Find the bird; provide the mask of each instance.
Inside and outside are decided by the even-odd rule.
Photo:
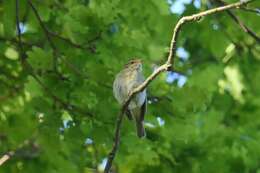
[[[132,59],[126,64],[125,65],[123,69],[117,74],[113,83],[113,92],[114,96],[120,105],[123,105],[131,92],[135,88],[137,87],[144,82],[145,78],[142,72],[142,61],[139,59]],[[146,136],[144,125],[144,119],[147,108],[147,98],[146,89],[144,89],[144,90],[136,94],[131,100],[127,108],[125,113],[129,120],[135,120],[136,127],[137,131],[137,135],[140,139]]]

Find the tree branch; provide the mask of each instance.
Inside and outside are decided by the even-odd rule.
[[[93,116],[93,114],[82,109],[74,105],[68,103],[64,101],[58,97],[54,94],[52,92],[39,78],[34,72],[32,66],[26,61],[26,57],[23,47],[21,39],[21,35],[19,23],[19,5],[18,1],[20,0],[16,0],[16,25],[18,33],[18,43],[20,51],[19,50],[21,57],[22,61],[22,65],[24,69],[28,70],[29,73],[44,90],[48,95],[52,97],[53,100],[61,105],[64,109],[69,111],[70,113],[73,109],[74,110],[80,113],[87,115],[91,117]],[[53,48],[56,50],[55,44]],[[52,43],[51,39],[50,42],[51,43]],[[27,1],[30,2],[30,1],[31,0]],[[44,25],[43,26],[45,29]]]
[[[260,37],[257,36],[255,32],[254,32],[248,27],[244,24],[242,20],[240,20],[240,18],[235,15],[232,11],[228,10],[227,11],[228,15],[240,26],[242,30],[248,34],[258,42],[260,42]],[[223,5],[227,4],[224,1],[220,0],[215,0],[218,4]],[[243,9],[245,8],[240,8]]]
[[[253,1],[254,0],[244,0],[239,2],[223,6],[215,8],[189,16],[182,17],[177,23],[174,29],[172,39],[170,45],[170,50],[167,62],[169,65],[170,63],[172,68],[174,65],[174,58],[176,50],[176,43],[178,36],[180,30],[182,26],[186,23],[193,21],[197,21],[202,17],[212,14],[227,10],[234,8],[240,8],[240,6],[241,6]]]
[[[44,23],[41,18],[37,10],[31,1],[32,0],[28,0],[28,2],[32,9],[43,30],[51,47],[52,47],[54,51],[57,51],[57,49],[51,38],[51,36],[53,36],[66,42],[76,48],[88,50],[91,52],[95,53],[96,51],[94,47],[92,46],[85,46],[78,44],[77,44],[73,42],[69,39],[61,36],[56,33],[49,31],[47,27],[44,24]],[[90,44],[95,41],[101,36],[101,32],[99,32],[99,34],[95,37],[87,42]]]
[[[49,43],[53,50],[53,68],[56,72],[57,70],[57,62],[58,58],[56,57],[58,57],[57,53],[57,49],[54,43],[53,43],[48,31],[48,30],[45,26],[37,10],[34,6],[32,2],[30,1],[32,0],[28,0],[28,2],[34,13],[38,21],[39,21],[40,25],[44,32],[45,36],[46,36]]]
[[[26,56],[24,56],[23,45],[22,46],[21,34],[19,15],[19,0],[16,0],[16,7],[15,5],[16,13],[16,27],[18,35],[18,43],[20,50],[21,55],[20,60],[22,64],[23,64],[26,58]]]
[[[16,25],[18,33],[18,42],[19,50],[21,57],[21,63],[24,69],[28,70],[30,74],[36,81],[44,90],[55,102],[59,103],[63,108],[64,109],[70,112],[74,110],[79,113],[93,117],[93,114],[80,108],[76,106],[66,102],[61,99],[54,94],[53,93],[39,78],[35,73],[34,74],[33,68],[26,60],[26,56],[24,51],[22,42],[21,37],[21,32],[19,24],[20,23],[19,16],[19,0],[16,0]],[[44,25],[36,9],[33,5],[30,0],[28,0],[28,1],[32,8],[35,13],[35,14],[41,25],[41,26],[45,32],[47,38],[54,52],[58,51],[57,50],[56,47],[52,41],[50,37],[47,29]],[[64,62],[69,66],[74,68],[71,69],[76,70],[77,74],[82,74],[68,62],[64,59]]]
[[[49,31],[48,32],[49,34],[57,38],[66,42],[72,46],[79,49],[87,50],[93,53],[97,52],[96,51],[95,46],[85,46],[78,44],[75,43],[70,40],[70,39],[63,37],[56,33]],[[101,31],[97,36],[92,39],[88,41],[88,44],[90,44],[95,41],[99,38],[101,37]]]
[[[96,52],[95,51],[94,47],[84,47],[84,46],[73,43],[72,41],[57,34],[48,30],[48,29],[44,24],[44,23],[41,18],[37,10],[33,4],[31,0],[28,0],[28,2],[32,9],[44,32],[45,36],[46,36],[48,41],[50,45],[53,50],[54,62],[54,69],[56,72],[57,66],[57,59],[59,52],[57,48],[52,40],[51,36],[54,36],[64,41],[65,41],[71,45],[77,48],[86,49],[88,49],[92,51],[92,52]],[[79,70],[75,67],[69,62],[64,58],[62,57],[59,58],[65,63],[65,65],[68,67],[74,72],[77,74],[80,74]],[[90,43],[96,40],[101,36],[101,31],[98,35],[88,42]],[[85,76],[83,75],[81,74],[81,76]]]
[[[251,12],[259,15],[260,13],[260,8],[252,8],[246,7],[242,7],[241,9],[247,12]]]
[[[121,125],[123,120],[123,116],[132,98],[138,93],[144,90],[160,73],[169,70],[173,69],[174,65],[174,59],[176,50],[176,46],[179,32],[180,32],[182,26],[186,23],[199,20],[201,17],[216,13],[230,9],[234,8],[238,8],[241,6],[253,1],[253,0],[245,0],[239,2],[212,9],[202,12],[189,16],[182,17],[177,23],[174,29],[172,37],[170,44],[169,54],[166,62],[162,65],[157,68],[144,82],[133,90],[129,95],[122,107],[117,119],[113,146],[109,154],[108,155],[108,160],[106,164],[104,172],[109,173],[114,159],[119,146],[120,140],[120,133]]]
[[[11,151],[3,155],[0,159],[0,166],[3,164],[8,160],[14,155],[14,151]]]
[[[20,41],[14,38],[9,38],[1,37],[0,35],[0,41],[14,43],[14,44],[18,44],[18,46]],[[26,41],[21,41],[22,43],[22,45],[26,46],[30,46],[30,47],[34,46],[38,46],[39,48],[40,45],[36,43],[34,44],[35,43],[24,42]]]
[[[56,48],[56,47],[54,43],[53,43],[48,31],[48,30],[45,26],[37,10],[33,4],[32,4],[31,0],[28,0],[28,2],[32,9],[36,17],[40,24],[40,25],[44,32],[46,37],[47,37],[47,39],[50,44],[50,45],[55,52]]]
[[[61,105],[63,109],[64,109],[70,112],[74,110],[79,113],[86,115],[90,116],[88,117],[93,117],[93,114],[80,108],[76,106],[66,102],[61,99],[52,93],[52,91],[39,79],[37,75],[35,75],[32,71],[31,75],[36,81],[45,91],[45,93],[46,93],[50,96],[51,96],[53,100]],[[29,66],[28,62],[27,65]],[[28,67],[31,68],[33,67]]]
[[[0,159],[0,166],[4,164],[4,163],[10,159],[15,156],[20,157],[26,158],[30,158],[32,159],[38,156],[39,148],[39,147],[34,141],[33,136],[32,138],[24,140],[21,144],[19,144],[15,150],[12,150],[3,155]],[[30,152],[27,151],[29,150],[25,148],[28,146],[30,146]]]

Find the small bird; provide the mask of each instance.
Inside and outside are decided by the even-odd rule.
[[[119,103],[121,105],[123,105],[128,97],[129,93],[135,88],[142,84],[145,79],[142,73],[142,63],[140,59],[135,59],[131,60],[125,65],[123,70],[122,70],[117,74],[113,84],[113,92],[116,99]],[[135,119],[137,131],[137,136],[140,138],[145,137],[144,121],[144,117],[146,112],[147,99],[146,90],[144,90],[141,92],[136,94],[131,100],[126,111],[126,114],[129,120]]]

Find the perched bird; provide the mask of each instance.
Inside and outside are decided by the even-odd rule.
[[[121,105],[123,105],[127,98],[129,93],[135,88],[141,84],[145,79],[142,73],[142,63],[140,59],[133,59],[135,60],[130,60],[118,74],[117,74],[113,84],[113,92],[116,99],[119,103]],[[131,100],[126,111],[127,118],[131,120],[135,119],[137,131],[137,136],[141,138],[145,136],[144,122],[144,118],[146,111],[147,98],[146,97],[146,89],[141,92],[136,94]]]

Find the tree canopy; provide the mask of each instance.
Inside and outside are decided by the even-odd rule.
[[[113,147],[117,117],[121,108],[113,96],[112,87],[115,76],[129,60],[137,57],[143,60],[144,73],[146,77],[167,60],[174,27],[182,16],[187,16],[228,4],[235,3],[235,0],[167,0],[134,0],[130,1],[122,0],[7,0],[0,3],[0,173],[15,173],[19,172],[34,173],[80,173],[103,172],[109,153]],[[161,173],[178,172],[182,173],[220,172],[224,173],[235,172],[260,172],[260,132],[260,53],[260,0],[251,0],[253,2],[239,8],[227,10],[199,18],[195,21],[184,24],[179,30],[172,71],[162,72],[148,86],[148,111],[145,117],[146,139],[140,139],[136,136],[135,125],[124,117],[121,127],[120,144],[111,168],[114,173]]]

